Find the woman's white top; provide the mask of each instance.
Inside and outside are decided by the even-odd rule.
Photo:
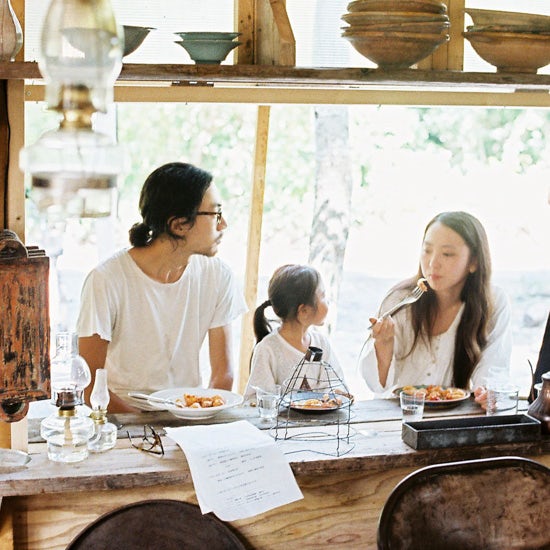
[[[280,335],[278,329],[263,338],[254,348],[251,363],[251,372],[244,396],[246,400],[255,395],[256,387],[266,389],[276,385],[282,385],[293,373],[295,368],[304,357],[304,353],[291,345]],[[318,331],[310,330],[310,346],[318,347],[323,350],[322,359],[330,365],[339,379],[343,382],[342,370],[326,336]],[[324,373],[320,373],[322,362],[315,372],[308,371],[312,380],[324,378]]]
[[[133,260],[127,250],[122,250],[95,268],[88,276],[83,286],[77,332],[80,337],[98,335],[109,342],[105,366],[108,376],[110,389],[125,400],[130,390],[150,392],[167,388],[201,386],[199,359],[200,348],[209,330],[229,324],[247,309],[244,298],[229,267],[218,258],[193,255],[180,279],[173,283],[162,283],[149,278]]]
[[[376,394],[390,395],[393,389],[406,385],[433,384],[447,386],[451,385],[453,380],[453,364],[456,334],[464,309],[464,303],[447,331],[432,338],[431,345],[420,337],[414,350],[408,355],[414,340],[414,333],[411,320],[411,309],[406,307],[391,317],[395,323],[394,352],[385,387],[380,384],[373,338],[369,340],[362,351],[359,363],[359,369],[369,388]],[[486,384],[490,378],[508,378],[512,348],[511,309],[507,296],[498,288],[493,288],[494,310],[488,324],[488,336],[487,343],[481,354],[481,358],[475,367],[470,380],[470,389]],[[389,294],[381,304],[380,313],[395,305],[408,291],[396,291]]]

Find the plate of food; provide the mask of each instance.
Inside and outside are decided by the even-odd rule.
[[[402,391],[411,394],[417,392],[421,392],[425,394],[425,407],[435,409],[452,408],[469,399],[471,392],[460,388],[436,385],[409,385],[394,389],[392,393],[397,398]]]
[[[283,405],[300,412],[311,413],[321,413],[334,411],[344,407],[349,406],[352,402],[348,396],[340,394],[336,392],[294,391],[283,397]]]
[[[242,395],[227,390],[217,389],[208,389],[196,387],[183,387],[179,388],[168,389],[150,393],[147,403],[158,410],[166,410],[175,416],[179,418],[192,420],[210,418],[222,411],[236,406],[242,403],[243,399]]]

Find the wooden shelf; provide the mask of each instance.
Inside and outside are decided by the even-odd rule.
[[[297,88],[323,88],[327,87],[373,89],[382,87],[395,89],[408,88],[439,90],[443,89],[496,92],[505,91],[550,91],[550,75],[489,73],[475,72],[422,70],[410,69],[396,71],[362,68],[307,68],[259,65],[215,65],[143,64],[124,64],[117,83],[135,82],[151,85],[163,82],[194,85],[227,85]],[[33,62],[0,63],[0,79],[6,80],[15,79],[37,80],[41,78],[37,63]]]

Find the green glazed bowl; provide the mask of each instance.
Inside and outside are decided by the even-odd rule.
[[[229,52],[242,43],[229,40],[209,40],[201,39],[199,40],[187,40],[175,41],[175,43],[185,49],[193,61],[198,64],[220,64],[227,56]]]

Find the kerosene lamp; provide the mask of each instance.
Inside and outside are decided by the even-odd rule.
[[[95,380],[93,389],[90,398],[92,409],[90,416],[94,424],[94,433],[88,442],[88,450],[91,452],[101,452],[109,450],[115,446],[117,437],[117,430],[116,426],[107,420],[107,408],[110,400],[107,382],[107,370],[98,368],[95,372]]]
[[[94,422],[86,415],[80,414],[77,407],[84,404],[83,394],[86,387],[90,384],[91,374],[86,361],[77,353],[76,334],[63,332],[56,335],[56,353],[51,362],[51,395],[52,403],[58,408],[56,412],[42,420],[40,430],[41,436],[46,440],[48,458],[53,461],[67,463],[78,462],[88,457],[88,441],[94,432]]]
[[[107,112],[107,107],[113,100],[113,87],[122,66],[123,32],[116,22],[110,0],[51,0],[42,28],[39,68],[46,84],[46,99],[49,109],[61,113],[62,119],[58,129],[45,132],[36,143],[23,149],[20,156],[21,168],[32,175],[32,196],[41,212],[62,207],[66,216],[97,217],[110,215],[116,196],[116,178],[124,170],[124,156],[120,148],[108,135],[94,131],[92,127],[92,115],[97,112]]]

